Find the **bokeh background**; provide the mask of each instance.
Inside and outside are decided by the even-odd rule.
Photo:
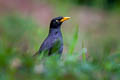
[[[119,38],[120,30],[120,0],[0,0],[0,80],[17,80],[21,79],[26,80],[39,80],[37,79],[44,80],[92,80],[119,80],[120,78],[120,36]],[[62,30],[64,42],[64,49],[63,53],[62,60],[58,60],[57,56],[48,57],[45,61],[41,60],[34,60],[31,56],[39,49],[40,45],[45,38],[48,34],[49,29],[49,25],[52,18],[56,17],[59,16],[68,16],[72,18],[65,22],[62,26]]]

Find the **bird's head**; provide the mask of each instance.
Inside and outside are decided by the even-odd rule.
[[[57,17],[53,19],[52,20],[50,24],[50,28],[59,28],[63,22],[71,18],[69,17],[65,17],[59,16],[61,17]]]

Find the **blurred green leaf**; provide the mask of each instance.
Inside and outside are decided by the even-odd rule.
[[[75,31],[72,39],[73,39],[70,45],[69,52],[71,54],[73,54],[75,46],[76,46],[78,39],[79,30],[79,26],[76,26],[76,30]]]
[[[86,62],[86,58],[87,48],[84,47],[84,40],[82,43],[82,58],[83,62]]]

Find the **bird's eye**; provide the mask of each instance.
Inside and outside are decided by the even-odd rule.
[[[57,19],[56,22],[59,22]]]

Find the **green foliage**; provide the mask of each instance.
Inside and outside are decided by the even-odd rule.
[[[82,42],[82,58],[83,62],[86,62],[86,56],[87,50],[84,46],[84,42]]]
[[[75,47],[78,40],[79,28],[79,26],[77,26],[73,36],[73,40],[71,42],[69,52],[71,55],[73,52]]]
[[[58,9],[63,9],[64,11],[63,12],[69,11],[67,9],[68,5],[70,7],[69,5],[74,5],[83,6],[83,5],[96,8],[100,8],[106,10],[111,10],[120,9],[120,5],[119,7],[120,1],[116,0],[58,0],[60,1],[54,0],[50,0],[52,1],[46,0],[47,1],[48,1],[57,6],[59,8],[56,9],[60,8]],[[64,5],[62,6],[58,6],[59,5]],[[64,8],[65,7],[67,8]]]

